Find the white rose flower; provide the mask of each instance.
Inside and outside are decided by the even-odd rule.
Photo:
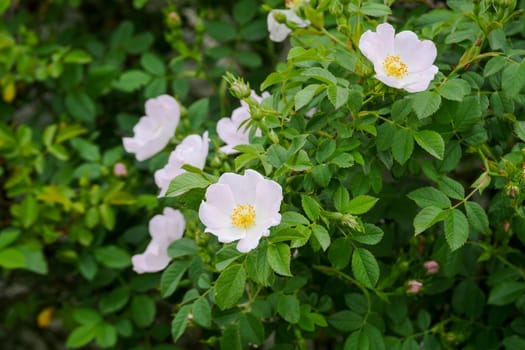
[[[151,157],[163,149],[168,143],[170,139],[174,134],[180,119],[180,107],[178,102],[172,97],[168,95],[163,95],[147,100],[145,105],[146,115],[142,117],[133,129],[134,137],[123,137],[123,143],[125,150],[129,153],[135,153],[137,161],[142,161]]]
[[[152,239],[143,253],[132,256],[132,262],[134,271],[140,274],[148,272],[155,272],[160,271],[167,267],[171,259],[168,255],[168,247],[172,242],[181,238],[185,229],[185,221],[180,211],[167,207],[164,210],[162,215],[157,215],[152,218],[149,223],[149,231]]]
[[[218,136],[227,144],[219,149],[229,155],[239,153],[239,151],[233,149],[236,145],[249,144],[249,139],[250,129],[245,125],[241,125],[244,121],[248,120],[251,116],[249,107],[247,103],[241,100],[241,107],[236,108],[232,113],[231,118],[223,118],[218,121],[216,128]],[[257,95],[252,89],[251,97],[257,102],[260,103],[266,97],[270,96],[268,92],[263,92],[262,97]],[[255,129],[255,135],[258,136],[262,135],[260,129]]]
[[[270,40],[277,42],[283,42],[292,31],[285,23],[281,23],[277,20],[275,16],[285,18],[287,22],[293,22],[297,27],[302,28],[308,27],[310,25],[310,21],[301,18],[296,14],[294,10],[290,9],[286,10],[273,10],[268,14],[267,21],[267,27],[270,35],[269,36]]]
[[[165,196],[171,182],[175,177],[186,171],[181,167],[185,164],[188,164],[203,170],[208,155],[209,143],[208,133],[206,130],[202,137],[198,135],[189,135],[180,143],[170,155],[168,162],[163,168],[156,171],[154,175],[155,182],[161,191],[159,196]]]
[[[359,47],[362,53],[373,63],[377,79],[381,81],[388,86],[400,89],[404,89],[409,92],[417,92],[426,90],[433,79],[438,70],[437,66],[433,65],[437,54],[436,48],[433,42],[429,40],[419,40],[416,34],[410,31],[403,31],[397,34],[392,26],[386,22],[378,26],[375,33],[369,30],[362,35],[359,42]]]
[[[205,231],[216,235],[219,241],[226,243],[239,240],[237,247],[239,251],[245,253],[255,248],[258,244],[261,237],[269,235],[269,228],[279,224],[281,220],[281,216],[279,212],[283,196],[281,187],[277,182],[266,179],[260,174],[253,170],[246,170],[244,176],[232,173],[223,173],[217,183],[209,186],[206,191],[205,200],[201,204],[199,210],[199,218],[206,227]]]

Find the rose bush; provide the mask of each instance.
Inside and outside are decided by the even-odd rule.
[[[142,0],[121,7],[77,0],[51,3],[34,12],[31,4],[0,1],[5,22],[0,27],[2,110],[5,119],[0,124],[2,226],[0,230],[0,306],[3,310],[0,337],[8,348],[31,348],[40,341],[49,347],[135,349],[385,349],[520,349],[525,347],[525,220],[523,208],[525,173],[525,0],[458,0],[423,2],[356,0],[237,1],[223,5],[177,1],[162,6]],[[77,14],[57,27],[65,8]],[[110,6],[96,20],[94,8]],[[28,21],[43,12],[45,21]]]

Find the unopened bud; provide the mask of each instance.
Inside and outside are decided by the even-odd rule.
[[[232,73],[228,72],[222,77],[230,86],[230,91],[233,96],[241,100],[249,97],[252,92],[250,88],[249,83],[245,82],[243,78],[239,77],[235,77]]]
[[[510,227],[510,223],[507,221],[505,221],[503,225],[504,232],[507,233],[509,231]]]
[[[422,287],[423,287],[423,283],[416,280],[409,280],[407,284],[407,291],[406,289],[407,294],[415,294],[419,293]]]
[[[181,26],[181,19],[177,12],[175,11],[169,11],[166,17],[166,21],[167,25],[171,28],[177,28]]]
[[[118,177],[124,177],[128,175],[127,169],[125,164],[121,162],[119,162],[115,164],[113,168],[113,174]]]
[[[424,263],[423,265],[426,270],[427,274],[432,275],[430,274],[434,274],[438,272],[440,266],[438,262],[434,261],[431,260]]]
[[[342,224],[347,226],[354,230],[359,232],[363,232],[365,230],[364,229],[361,224],[357,219],[356,217],[350,214],[344,214],[341,220]]]
[[[507,192],[508,196],[515,198],[518,193],[519,193],[519,189],[518,187],[514,185],[510,185],[509,187],[508,185]]]

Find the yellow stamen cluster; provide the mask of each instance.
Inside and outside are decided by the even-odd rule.
[[[254,225],[255,224],[256,214],[254,207],[251,205],[237,205],[234,209],[231,217],[231,221],[234,226],[239,228],[246,229]]]
[[[402,61],[400,59],[399,55],[394,55],[396,56],[388,55],[383,62],[383,66],[388,76],[391,76],[397,78],[401,78],[407,74],[408,70],[408,68],[406,64]]]

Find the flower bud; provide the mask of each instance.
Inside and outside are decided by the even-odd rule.
[[[415,294],[419,293],[423,285],[423,283],[415,280],[409,280],[407,284],[407,291],[406,289],[407,294]]]
[[[117,164],[116,162],[113,168],[113,174],[118,177],[124,177],[128,175],[127,169],[125,164],[121,162],[118,162]]]
[[[439,271],[439,267],[440,267],[438,262],[434,261],[430,260],[432,261],[426,261],[423,265],[426,270],[427,274],[429,274],[429,275],[437,273]]]
[[[507,188],[507,193],[509,197],[514,198],[515,198],[518,193],[519,195],[519,188],[517,186],[513,185],[509,185]]]
[[[169,28],[176,28],[180,27],[182,22],[180,17],[176,11],[171,11],[167,13],[166,18],[166,23]]]
[[[250,97],[251,93],[251,89],[250,88],[249,83],[245,82],[243,78],[239,77],[235,77],[232,73],[226,72],[223,78],[230,86],[230,93],[235,97],[242,100],[243,99]]]

